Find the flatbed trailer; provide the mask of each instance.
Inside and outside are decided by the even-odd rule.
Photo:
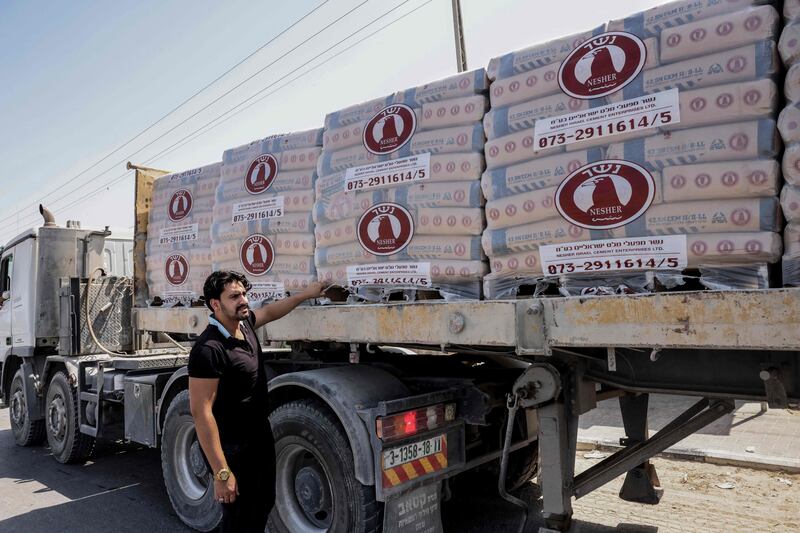
[[[752,291],[709,291],[616,296],[550,297],[497,301],[424,301],[409,303],[304,305],[258,332],[264,341],[284,342],[288,348],[270,349],[266,361],[278,468],[276,508],[269,526],[274,531],[441,531],[440,504],[452,483],[470,483],[468,472],[482,468],[496,474],[499,493],[527,513],[528,505],[508,493],[538,474],[548,529],[568,530],[571,523],[571,502],[625,472],[622,499],[658,503],[657,477],[648,459],[733,409],[735,399],[764,401],[778,408],[800,399],[800,288]],[[176,514],[188,525],[203,532],[217,527],[222,508],[214,499],[211,473],[199,447],[189,406],[187,360],[192,341],[209,323],[206,307],[154,307],[149,305],[145,269],[145,247],[153,181],[165,172],[137,167],[133,279],[94,274],[102,264],[103,243],[109,232],[57,226],[44,208],[45,225],[23,233],[0,250],[0,282],[6,304],[0,308],[0,397],[9,407],[12,431],[19,446],[36,445],[46,437],[55,460],[66,463],[86,460],[96,439],[122,440],[160,448],[165,487]],[[578,418],[604,399],[618,397],[625,428],[624,449],[577,476],[574,471]],[[652,437],[647,431],[647,398],[654,392],[698,396],[698,402]]]
[[[658,503],[657,476],[646,460],[733,410],[733,399],[763,401],[778,409],[800,399],[800,289],[774,289],[746,291],[710,291],[611,296],[554,297],[504,301],[425,302],[367,305],[333,305],[301,308],[265,328],[268,339],[288,342],[301,352],[306,345],[326,346],[345,345],[350,352],[350,364],[360,364],[360,355],[374,347],[387,345],[439,351],[444,355],[475,355],[524,361],[528,366],[508,392],[508,409],[536,409],[540,458],[539,482],[544,496],[544,513],[549,527],[561,531],[570,527],[572,497],[581,497],[623,473],[628,473],[620,496],[627,500]],[[598,400],[618,396],[626,433],[625,448],[576,477],[574,473],[578,417],[594,408]],[[696,404],[651,437],[647,430],[647,405],[650,392],[699,396]],[[191,324],[202,323],[198,310],[168,316],[157,309],[140,309],[135,318],[143,329],[172,320],[169,330],[197,331]]]

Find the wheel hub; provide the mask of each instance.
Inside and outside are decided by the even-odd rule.
[[[209,471],[205,462],[199,442],[196,440],[190,445],[189,458],[192,471],[195,476],[202,479],[208,475]]]
[[[66,419],[66,407],[62,397],[56,396],[51,402],[48,409],[48,415],[47,419],[48,423],[48,427],[50,434],[58,440],[62,440],[65,434],[67,422]]]
[[[328,499],[325,488],[327,484],[324,479],[324,473],[320,472],[316,466],[305,466],[298,471],[295,477],[295,494],[302,508],[306,514],[313,516],[322,511],[328,506]]]
[[[18,427],[24,424],[26,415],[26,409],[24,395],[21,390],[17,390],[12,396],[10,402],[10,417],[13,424]]]

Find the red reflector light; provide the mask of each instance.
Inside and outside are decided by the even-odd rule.
[[[441,427],[455,419],[455,404],[438,404],[433,406],[429,406],[384,417],[378,417],[376,421],[376,433],[379,438],[384,441],[398,440],[412,435]]]

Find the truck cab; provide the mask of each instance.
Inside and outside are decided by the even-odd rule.
[[[131,232],[114,235],[107,228],[100,230],[81,229],[79,222],[68,221],[66,227],[57,226],[46,209],[40,208],[45,220],[42,226],[25,230],[0,248],[0,398],[10,409],[12,429],[19,444],[29,444],[42,438],[44,413],[37,398],[37,392],[24,377],[26,373],[41,376],[45,357],[33,357],[57,354],[61,331],[59,320],[59,287],[69,278],[89,276],[93,270],[100,268],[108,276],[130,276],[133,270],[132,259],[133,240]]]

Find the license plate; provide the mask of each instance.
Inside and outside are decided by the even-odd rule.
[[[431,438],[403,445],[383,452],[383,465],[384,469],[388,469],[441,452],[446,447],[446,435],[440,435]]]

